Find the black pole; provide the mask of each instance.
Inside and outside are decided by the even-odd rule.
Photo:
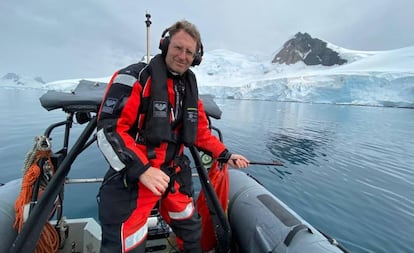
[[[199,175],[201,185],[206,197],[207,205],[209,209],[211,215],[217,238],[218,245],[216,249],[218,253],[225,253],[230,252],[230,245],[232,236],[231,233],[231,228],[223,209],[219,201],[216,193],[213,188],[211,184],[206,170],[201,161],[200,157],[199,152],[195,146],[191,146],[190,149],[193,158]]]
[[[23,227],[21,231],[16,238],[10,249],[10,253],[34,252],[42,230],[48,219],[53,206],[54,201],[61,190],[73,162],[76,158],[89,138],[92,134],[96,127],[97,121],[96,117],[93,117],[80,136],[68,154],[62,162],[41,196],[38,202],[34,207]]]
[[[264,165],[279,166],[283,166],[283,163],[279,161],[264,162],[258,161],[250,161],[249,164],[252,165]]]

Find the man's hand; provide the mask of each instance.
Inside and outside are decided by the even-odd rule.
[[[234,168],[247,168],[249,164],[249,160],[243,156],[238,154],[232,154],[228,162],[229,165]]]
[[[170,179],[168,175],[166,174],[160,169],[153,167],[149,167],[139,178],[140,182],[146,186],[151,192],[158,196],[160,196],[165,192],[168,187]]]

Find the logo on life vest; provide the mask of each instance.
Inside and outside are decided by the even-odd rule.
[[[154,101],[153,110],[153,117],[167,117],[167,103],[164,101]]]
[[[103,112],[110,114],[112,114],[114,110],[116,103],[117,105],[118,99],[112,98],[107,98],[103,106],[102,111]]]
[[[188,108],[187,111],[187,120],[193,123],[196,123],[198,118],[198,113],[197,108]]]

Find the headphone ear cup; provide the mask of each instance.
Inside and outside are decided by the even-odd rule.
[[[203,44],[201,43],[200,42],[200,47],[198,51],[196,52],[192,63],[191,66],[196,66],[200,64],[201,64],[202,59],[204,52]]]
[[[159,48],[160,49],[163,56],[165,57],[167,53],[169,44],[170,42],[170,38],[169,36],[165,36],[160,39]]]
[[[199,52],[198,51],[195,55],[192,63],[191,66],[195,66],[200,65],[200,64],[202,60],[202,54]]]

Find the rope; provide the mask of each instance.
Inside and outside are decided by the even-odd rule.
[[[20,233],[25,220],[24,211],[30,203],[33,193],[34,184],[37,180],[46,181],[39,178],[42,172],[53,173],[54,171],[53,165],[50,157],[51,155],[50,143],[48,138],[44,136],[38,136],[35,138],[36,142],[32,151],[28,153],[24,162],[24,174],[20,194],[16,200],[15,205],[15,217],[14,228]],[[54,253],[58,251],[59,241],[59,237],[57,232],[53,226],[47,221],[42,231],[39,240],[36,246],[35,253]],[[43,182],[40,184],[39,195],[40,195],[46,186],[47,182]],[[38,164],[42,162],[42,169]]]
[[[15,205],[15,218],[14,227],[20,232],[23,226],[24,220],[24,210],[26,205],[30,202],[33,192],[33,188],[34,184],[37,180],[40,175],[40,168],[37,164],[40,155],[33,161],[36,161],[28,169],[24,175],[21,188],[20,194],[16,200]]]
[[[41,233],[41,235],[37,245],[36,244],[35,253],[55,253],[58,251],[59,243],[59,238],[58,234],[56,230],[51,224],[47,222]]]

